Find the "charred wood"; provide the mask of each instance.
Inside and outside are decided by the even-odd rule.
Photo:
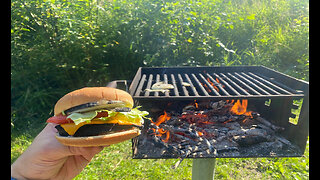
[[[233,141],[234,141],[241,146],[251,146],[251,145],[267,141],[269,139],[263,136],[253,135],[241,135],[239,136],[235,136],[233,137]]]

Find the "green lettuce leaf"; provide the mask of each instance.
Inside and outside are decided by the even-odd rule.
[[[69,118],[77,125],[83,122],[89,122],[96,116],[97,116],[98,111],[89,111],[91,112],[79,113],[74,113],[70,114],[67,118]]]
[[[147,118],[146,117],[149,113],[146,111],[141,111],[137,108],[139,108],[142,106],[137,106],[139,107],[134,108],[129,112],[116,112],[108,110],[99,110],[82,113],[74,113],[70,114],[67,118],[69,118],[77,125],[83,122],[87,122],[88,123],[97,116],[98,113],[103,111],[108,112],[108,117],[102,117],[98,119],[101,120],[107,121],[112,117],[117,115],[118,116],[125,116],[125,119],[130,122],[135,123],[137,123],[137,120],[141,122],[139,123],[143,123],[143,118]]]
[[[118,115],[126,116],[128,121],[131,122],[136,123],[137,119],[139,119],[140,123],[143,123],[143,118],[147,118],[146,117],[149,113],[146,111],[140,111],[138,108],[142,107],[140,106],[137,107],[133,109],[129,112],[120,112],[108,111],[109,118],[110,117],[117,115],[120,116]]]

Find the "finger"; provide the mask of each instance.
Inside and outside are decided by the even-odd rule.
[[[68,148],[70,152],[70,155],[80,155],[82,156],[89,161],[93,158],[93,156],[103,150],[104,147],[99,147],[101,146],[95,147],[73,147],[69,146]]]

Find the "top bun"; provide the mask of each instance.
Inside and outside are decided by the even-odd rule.
[[[63,96],[56,104],[54,108],[54,114],[57,115],[66,110],[72,107],[91,102],[96,102],[100,100],[117,100],[122,101],[126,103],[128,107],[132,108],[134,103],[132,98],[130,94],[125,91],[122,90],[109,87],[84,87],[86,88],[79,89],[71,92]]]

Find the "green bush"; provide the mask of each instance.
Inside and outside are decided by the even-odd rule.
[[[127,0],[102,1],[80,0],[35,0],[31,1],[13,0],[11,4],[11,115],[12,132],[15,132],[42,127],[46,119],[52,115],[53,106],[57,100],[67,92],[86,86],[103,86],[109,81],[117,79],[132,79],[138,67],[147,66],[246,65],[265,65],[298,78],[308,80],[309,64],[309,25],[308,8],[309,2],[305,0],[260,0],[256,1],[246,0],[241,1],[233,0],[216,0],[194,1],[190,0],[176,1],[161,1],[147,0],[143,1]]]

